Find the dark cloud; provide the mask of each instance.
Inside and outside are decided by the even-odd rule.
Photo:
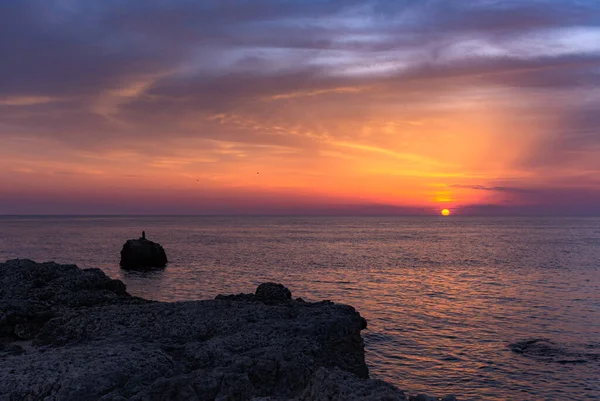
[[[517,205],[487,204],[471,205],[460,208],[460,210],[455,214],[467,216],[559,216],[585,217],[594,216],[598,216],[597,206],[591,203],[580,205],[553,205],[549,204],[535,205]]]
[[[492,186],[492,187],[481,185],[461,185],[457,184],[449,186],[452,188],[457,188],[477,190],[486,191],[500,192],[515,193],[531,193],[535,191],[525,188],[510,187],[498,186]]]
[[[218,75],[231,73],[230,68],[235,67],[255,73],[273,61],[274,53],[288,52],[287,57],[299,59],[296,68],[306,69],[304,61],[334,51],[354,51],[366,54],[389,50],[426,49],[432,58],[460,40],[473,36],[486,39],[493,45],[502,40],[537,29],[555,29],[563,27],[598,26],[599,8],[593,2],[567,1],[454,2],[440,1],[276,1],[272,0],[215,2],[163,1],[86,2],[81,0],[59,1],[26,0],[2,2],[0,16],[0,53],[4,62],[0,65],[0,95],[42,94],[57,95],[80,93],[92,94],[105,88],[123,84],[134,77],[178,68],[187,63],[200,65],[197,73],[188,77],[194,82],[214,77],[215,72],[201,66],[222,63],[224,58],[240,58],[237,63],[227,62],[223,69],[216,68]]]
[[[598,215],[598,204],[600,204],[600,182],[588,183],[585,187],[576,184],[576,179],[570,182],[562,182],[558,179],[555,183],[550,180],[547,184],[534,187],[518,187],[471,185],[452,185],[451,188],[469,189],[479,191],[487,191],[506,195],[503,200],[493,203],[461,206],[459,209],[461,214],[472,215],[508,215],[512,214],[533,215]]]
[[[600,116],[597,111],[600,106],[600,101],[592,101],[591,104],[577,105],[577,99],[570,99],[570,101],[548,110],[549,117],[559,116],[555,123],[547,129],[545,137],[548,139],[540,141],[535,150],[525,155],[518,161],[519,165],[532,171],[539,171],[550,176],[558,174],[561,168],[578,168],[591,174],[600,172],[600,129]]]
[[[88,28],[85,24],[89,22],[85,18],[66,21],[54,21],[45,9],[53,2],[43,3],[32,1],[15,2],[11,1],[0,4],[0,54],[3,61],[0,65],[0,96],[46,95],[56,96],[92,94],[119,83],[128,76],[152,72],[164,63],[137,45],[129,36],[111,38],[115,33],[108,31],[104,31],[99,27]]]
[[[484,204],[478,204],[463,206],[459,208],[459,213],[463,215],[516,215],[533,216],[537,215],[554,216],[599,216],[598,205],[600,202],[600,187],[594,188],[550,188],[535,190],[533,189],[523,193],[519,193],[517,197],[502,203]]]

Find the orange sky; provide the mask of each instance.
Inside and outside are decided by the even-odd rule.
[[[0,68],[0,213],[264,213],[273,212],[350,211],[362,207],[397,213],[437,213],[445,207],[457,214],[536,211],[591,212],[600,198],[600,149],[597,84],[600,70],[600,29],[593,18],[582,18],[585,13],[598,16],[598,6],[557,2],[550,9],[522,1],[502,9],[489,2],[471,6],[432,1],[428,7],[414,3],[360,2],[337,7],[290,2],[287,7],[261,0],[253,6],[219,7],[197,10],[187,2],[175,2],[169,10],[152,1],[146,5],[115,10],[109,5],[92,9],[76,1],[69,7],[25,2],[8,6],[0,18],[0,35],[15,37],[16,44],[0,44],[5,62]],[[160,28],[150,22],[153,18],[174,29]],[[211,18],[222,24],[201,24]]]

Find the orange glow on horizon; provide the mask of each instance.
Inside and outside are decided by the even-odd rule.
[[[269,107],[279,106],[277,115],[265,115],[251,109],[209,115],[181,114],[173,124],[173,131],[212,133],[212,138],[189,134],[165,138],[163,131],[148,136],[143,149],[126,142],[118,147],[108,142],[94,149],[73,149],[69,144],[38,137],[34,148],[27,137],[10,136],[2,143],[5,150],[0,164],[0,181],[14,193],[27,194],[34,190],[52,195],[70,193],[73,199],[117,193],[125,199],[150,205],[158,199],[175,204],[200,199],[218,205],[222,198],[239,200],[239,204],[261,204],[266,199],[280,205],[380,205],[439,211],[440,202],[458,208],[470,205],[493,204],[515,193],[478,189],[495,187],[494,181],[507,177],[535,183],[541,179],[518,164],[525,152],[537,143],[540,121],[516,124],[501,101],[494,98],[465,102],[478,96],[478,91],[464,89],[454,97],[443,97],[407,108],[383,101],[378,108],[361,109],[355,113],[339,109],[343,103],[331,103],[327,96],[358,96],[376,99],[394,95],[382,87],[357,88],[275,96],[268,100]],[[154,129],[139,121],[134,125],[120,127],[134,131]],[[527,130],[528,136],[511,134]]]
[[[63,192],[78,188],[84,193],[119,191],[133,199],[149,191],[189,194],[207,195],[224,192],[235,193],[237,198],[281,195],[280,202],[286,202],[293,197],[327,199],[333,204],[373,204],[425,208],[444,202],[462,205],[487,202],[493,194],[468,188],[508,174],[518,177],[519,173],[509,169],[515,154],[515,141],[503,141],[498,113],[480,105],[471,107],[468,112],[442,113],[431,118],[420,117],[418,123],[393,119],[394,109],[371,110],[368,116],[322,116],[320,124],[327,134],[312,131],[312,121],[302,121],[294,125],[283,118],[256,118],[249,115],[225,115],[198,120],[186,119],[185,126],[217,132],[233,130],[266,133],[273,138],[289,138],[290,143],[273,144],[255,143],[240,139],[223,140],[194,138],[168,139],[168,153],[148,151],[101,149],[94,152],[80,151],[74,154],[67,145],[63,150],[57,143],[47,144],[58,156],[52,159],[45,157],[22,158],[16,149],[24,146],[23,142],[6,143],[16,150],[0,164],[6,173],[4,181],[14,183],[8,187],[25,190],[47,186]],[[310,95],[311,102],[317,100],[321,94]]]

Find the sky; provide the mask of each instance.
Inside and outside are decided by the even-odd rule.
[[[365,0],[202,0],[1,0],[0,5],[0,214],[437,214],[446,207],[456,215],[600,214],[600,3],[596,0]]]

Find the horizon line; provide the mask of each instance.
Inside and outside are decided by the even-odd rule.
[[[448,216],[443,216],[440,214],[401,214],[381,213],[383,214],[353,213],[328,214],[322,213],[305,213],[259,214],[249,213],[251,214],[229,213],[197,214],[193,213],[187,214],[156,213],[132,214],[96,213],[98,214],[80,213],[71,214],[47,213],[33,213],[31,214],[0,214],[0,218],[13,217],[424,217],[422,218],[431,217],[450,219],[460,217],[500,217],[504,218],[509,217],[538,217],[543,218],[554,217],[559,218],[568,217],[572,218],[576,217],[581,218],[599,218],[600,214],[570,214],[566,213],[558,214],[542,213],[536,214],[532,213],[500,214],[464,214],[454,213]]]

